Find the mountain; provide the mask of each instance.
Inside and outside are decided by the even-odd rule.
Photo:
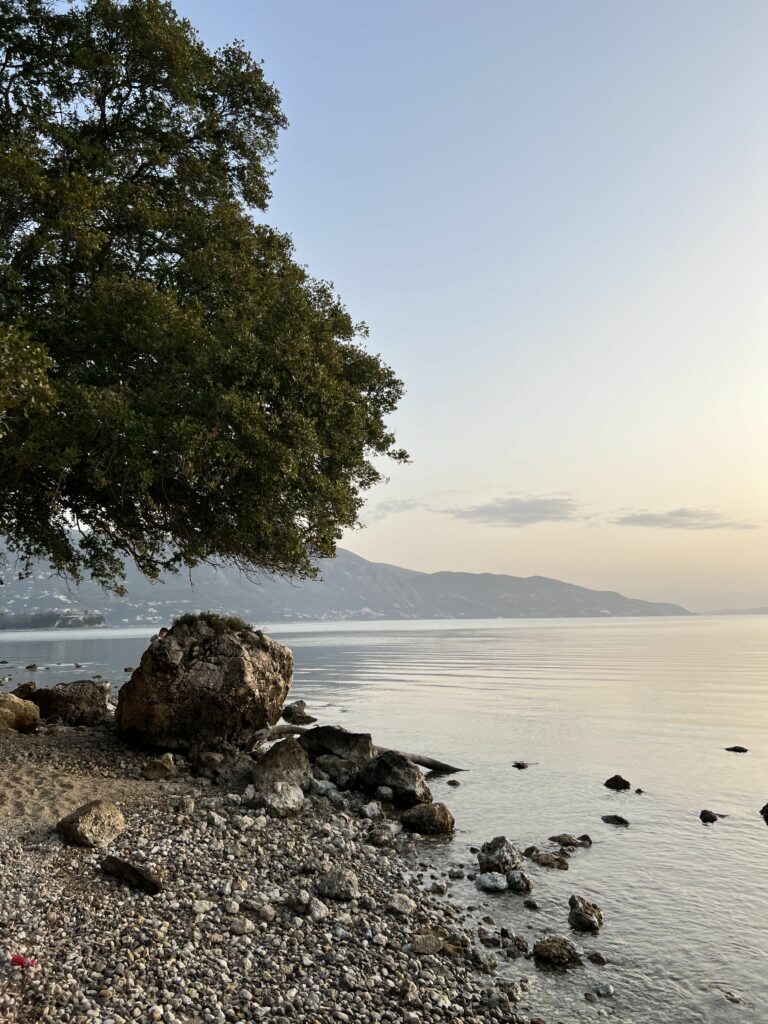
[[[437,572],[428,574],[368,560],[340,548],[335,559],[320,562],[322,580],[294,582],[280,579],[254,583],[233,570],[202,567],[192,573],[193,586],[188,575],[169,576],[151,585],[131,567],[127,580],[128,594],[124,599],[109,595],[89,581],[74,589],[39,565],[29,579],[16,581],[9,572],[0,591],[0,610],[8,623],[10,616],[45,612],[102,614],[107,626],[167,624],[180,613],[202,609],[239,614],[257,625],[288,621],[470,618],[660,616],[691,614],[680,606],[626,598],[616,592],[592,590],[540,576],[526,578],[487,573]]]

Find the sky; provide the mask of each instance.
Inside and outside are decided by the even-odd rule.
[[[389,482],[370,491],[361,529],[345,535],[343,545],[367,558],[427,571],[443,569],[545,576],[702,610],[768,605],[768,126],[768,5],[762,0],[567,0],[191,0],[175,3],[211,47],[242,38],[279,90],[290,125],[281,141],[266,221],[293,235],[298,257],[316,276],[333,281],[353,317],[370,325],[369,347],[395,368],[407,392],[392,422],[411,464],[384,466]]]

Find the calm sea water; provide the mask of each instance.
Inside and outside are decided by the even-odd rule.
[[[591,833],[593,848],[575,852],[568,872],[533,869],[540,913],[524,912],[519,896],[481,897],[468,882],[457,882],[454,896],[485,906],[497,921],[532,937],[540,930],[567,931],[567,898],[574,891],[595,899],[603,907],[606,923],[599,937],[582,940],[584,947],[601,949],[610,963],[602,969],[590,964],[563,977],[545,976],[521,960],[511,970],[536,977],[531,1003],[550,1021],[588,1021],[601,1012],[621,1022],[765,1022],[768,1018],[768,829],[758,811],[768,800],[768,617],[689,619],[417,622],[273,627],[270,632],[293,647],[296,659],[295,697],[303,697],[323,720],[373,732],[376,743],[427,753],[466,767],[459,789],[435,779],[432,791],[454,809],[458,830],[454,841],[436,852],[443,863],[473,861],[467,847],[503,833],[524,847],[562,831]],[[98,674],[120,683],[146,646],[148,630],[0,633],[0,674],[46,682]],[[618,771],[644,794],[612,794],[601,783]],[[582,995],[595,984],[611,982],[616,995],[591,1007]],[[605,813],[620,813],[631,821],[630,829],[616,829],[600,821]],[[703,807],[728,816],[705,828],[697,817]],[[746,756],[723,751],[733,743],[749,747]],[[19,669],[33,660],[42,668],[35,674]],[[743,1000],[736,1006],[724,997],[727,990]],[[528,761],[527,771],[514,770],[514,760]]]

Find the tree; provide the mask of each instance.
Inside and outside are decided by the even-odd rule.
[[[295,261],[291,238],[254,219],[270,198],[269,181],[279,131],[286,126],[277,92],[239,42],[212,53],[165,0],[87,0],[64,8],[48,0],[0,0],[0,341],[4,367],[0,374],[0,535],[22,560],[45,557],[56,570],[79,580],[85,574],[118,591],[128,557],[148,576],[212,560],[254,571],[311,575],[316,557],[332,555],[342,530],[356,523],[366,489],[380,479],[376,456],[405,460],[385,422],[401,396],[402,384],[379,358],[364,350],[365,326],[355,325],[329,284],[315,279]],[[6,373],[8,350],[23,373]]]

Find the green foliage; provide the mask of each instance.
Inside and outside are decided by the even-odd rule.
[[[4,363],[0,376],[0,534],[22,559],[41,557],[76,580],[86,573],[119,592],[126,557],[149,577],[211,560],[249,570],[311,575],[313,558],[331,555],[343,529],[356,523],[364,491],[381,478],[373,457],[403,458],[384,422],[401,397],[402,386],[387,366],[361,346],[365,326],[355,325],[328,283],[315,280],[295,260],[290,238],[253,219],[268,202],[270,166],[284,121],[276,90],[238,42],[212,53],[164,0],[87,0],[64,9],[48,0],[0,0],[0,352]],[[5,372],[6,351],[12,354],[19,371]]]
[[[257,632],[254,627],[238,616],[225,616],[209,611],[198,613],[186,613],[176,618],[172,624],[172,628],[176,626],[192,626],[201,621],[219,635],[227,632]]]

